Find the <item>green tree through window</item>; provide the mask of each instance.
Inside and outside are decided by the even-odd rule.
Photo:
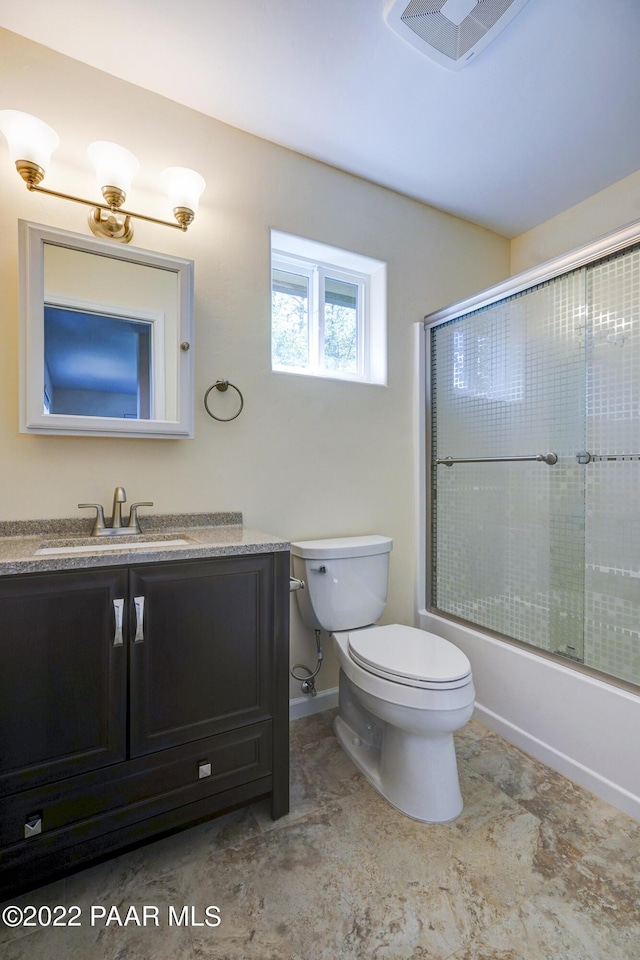
[[[272,367],[275,371],[382,384],[386,382],[386,265],[380,261],[328,245],[272,230],[272,289],[271,302],[272,324]]]

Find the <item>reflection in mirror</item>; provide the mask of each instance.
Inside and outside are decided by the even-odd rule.
[[[192,332],[192,262],[132,248],[114,248],[111,243],[21,222],[22,340],[22,383],[21,430],[26,432],[129,436],[193,437]]]
[[[139,419],[151,419],[155,414],[151,400],[152,369],[151,364],[151,323],[71,309],[45,303],[44,410],[45,414],[71,414],[85,416],[115,417]]]

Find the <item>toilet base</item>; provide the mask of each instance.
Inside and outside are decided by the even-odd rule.
[[[407,797],[407,790],[395,792],[387,787],[380,775],[380,749],[364,742],[344,721],[341,717],[336,717],[335,724],[336,736],[340,745],[349,758],[363,775],[385,800],[406,816],[424,823],[446,823],[453,820],[462,813],[463,802],[456,769],[454,788],[447,791],[447,797],[443,798],[442,794],[436,797],[429,796],[430,791],[426,788],[420,800],[411,802]],[[418,788],[429,785],[420,782]]]
[[[335,721],[336,736],[344,751],[375,789],[391,804],[407,816],[422,822],[441,823],[455,819],[463,810],[463,801],[460,789],[452,729],[459,729],[470,717],[472,708],[450,712],[449,721],[457,713],[456,722],[449,725],[441,715],[438,722],[432,715],[434,726],[441,728],[417,735],[384,721],[367,709],[366,702],[371,698],[361,690],[357,690],[341,671],[340,684],[340,709]]]

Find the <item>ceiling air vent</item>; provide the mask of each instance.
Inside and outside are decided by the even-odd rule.
[[[458,70],[467,64],[502,31],[524,6],[528,0],[444,0],[389,0],[385,13],[388,25],[405,40],[434,61],[453,70]]]

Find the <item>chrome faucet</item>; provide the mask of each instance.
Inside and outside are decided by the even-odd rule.
[[[79,503],[78,508],[92,508],[96,510],[96,518],[90,535],[98,537],[106,536],[137,535],[141,533],[137,512],[138,508],[142,506],[154,506],[153,502],[138,502],[131,505],[128,520],[123,524],[122,509],[122,504],[126,502],[126,493],[123,487],[117,486],[114,491],[111,525],[106,524],[103,505],[94,503]]]

